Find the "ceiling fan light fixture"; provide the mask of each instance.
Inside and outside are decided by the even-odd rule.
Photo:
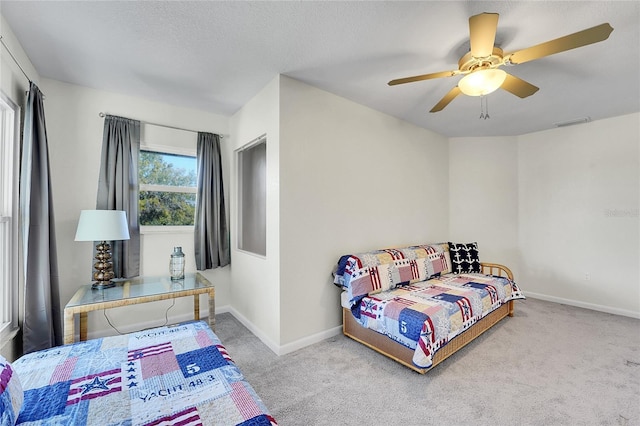
[[[506,79],[507,73],[500,69],[482,69],[469,73],[457,83],[462,93],[469,96],[482,96],[492,93],[500,87]]]

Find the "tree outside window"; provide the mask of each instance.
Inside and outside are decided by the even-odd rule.
[[[141,150],[139,160],[139,184],[140,188],[139,203],[139,221],[141,226],[193,226],[195,217],[197,174],[196,158],[192,156],[179,155],[167,153]]]

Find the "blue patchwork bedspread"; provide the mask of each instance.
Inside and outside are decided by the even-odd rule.
[[[421,368],[431,367],[434,353],[448,342],[501,305],[515,299],[524,299],[523,295],[515,283],[507,278],[473,273],[474,274],[446,274],[429,280],[395,288],[363,297],[352,309],[353,314],[361,325],[383,334],[414,350],[413,363]]]
[[[12,364],[24,391],[24,400],[17,419],[17,424],[32,425],[224,425],[277,425],[260,399],[233,362],[218,338],[204,322],[196,321],[169,327],[162,327],[120,336],[107,337],[54,348],[25,355]]]

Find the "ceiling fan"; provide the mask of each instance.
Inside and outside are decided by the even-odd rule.
[[[539,88],[519,78],[507,73],[498,67],[505,65],[513,65],[520,64],[565,51],[606,40],[614,29],[606,23],[533,46],[515,52],[504,54],[502,49],[494,45],[499,13],[482,13],[469,18],[470,46],[470,51],[459,59],[457,70],[432,73],[392,80],[388,84],[389,86],[431,79],[465,75],[430,111],[432,113],[440,111],[446,107],[453,99],[461,93],[471,96],[483,96],[501,88],[521,98],[527,97],[535,93]]]

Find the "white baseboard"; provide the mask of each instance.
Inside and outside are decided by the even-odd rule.
[[[537,293],[525,292],[525,296],[530,298],[553,302],[597,311],[618,315],[640,319],[640,312],[636,312],[628,310],[584,302],[571,299],[566,299]]]
[[[251,322],[237,311],[233,307],[229,306],[228,311],[232,315],[249,330],[253,334],[257,337],[272,351],[279,356],[279,346],[270,339],[259,329]]]
[[[298,350],[310,345],[317,343],[334,336],[338,335],[342,333],[342,326],[338,326],[303,338],[290,343],[280,346],[280,350],[278,355],[284,355]]]
[[[232,310],[231,309],[230,305],[223,305],[225,306],[216,307],[216,314],[224,313],[228,313]],[[208,316],[208,306],[206,310],[207,315],[205,316]]]
[[[284,345],[278,345],[270,339],[259,329],[245,317],[233,308],[229,306],[228,311],[232,315],[256,336],[273,352],[279,356],[287,354],[303,348],[339,334],[342,332],[342,326],[337,327],[317,333]],[[222,309],[217,309],[216,312],[222,313]]]

